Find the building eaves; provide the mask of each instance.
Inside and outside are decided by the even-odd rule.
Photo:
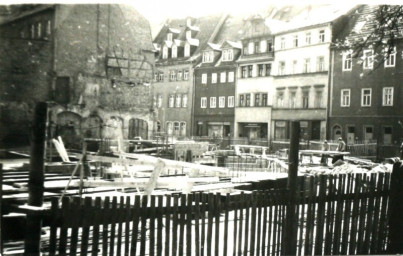
[[[46,10],[49,9],[54,9],[55,5],[42,5],[40,6],[35,8],[31,10],[29,10],[14,16],[12,15],[9,16],[11,17],[6,17],[4,20],[0,21],[0,25],[8,24],[9,23],[29,16]]]

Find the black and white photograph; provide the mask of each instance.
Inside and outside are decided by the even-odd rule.
[[[173,0],[126,1],[6,0],[0,3],[0,255],[102,255],[165,256],[388,255],[403,255],[403,2],[318,1],[209,0],[199,1]]]

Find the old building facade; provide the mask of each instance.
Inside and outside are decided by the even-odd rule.
[[[154,59],[150,28],[148,22],[135,10],[125,5],[39,5],[20,13],[12,15],[2,22],[0,29],[2,34],[1,47],[2,70],[1,80],[5,106],[17,102],[27,102],[32,105],[39,101],[53,101],[49,114],[54,125],[56,135],[62,135],[66,140],[66,144],[73,143],[79,138],[90,137],[115,138],[117,133],[122,138],[132,138],[136,136],[148,137],[154,125],[154,116],[152,102],[152,82]]]
[[[385,49],[375,49],[371,48],[359,49],[360,53],[348,49],[334,48],[332,52],[332,59],[333,75],[330,80],[331,86],[329,112],[329,123],[328,136],[333,139],[341,136],[346,139],[347,143],[351,144],[357,141],[375,141],[382,146],[400,145],[403,138],[403,100],[402,102],[403,92],[401,84],[402,79],[403,59],[402,60],[403,42],[399,37],[394,43],[394,47],[389,55],[385,54]],[[378,6],[362,6],[345,28],[344,35],[351,39],[361,33],[368,33],[372,28],[371,20]]]

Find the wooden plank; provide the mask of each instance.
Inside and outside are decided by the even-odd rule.
[[[257,218],[257,199],[259,195],[255,190],[252,194],[251,203],[251,220],[250,233],[249,254],[250,255],[252,256],[255,255],[255,249],[256,237],[256,233],[261,233],[259,232],[258,231],[260,226],[256,226]]]
[[[179,236],[179,255],[184,255],[184,254],[185,234],[184,234],[186,218],[186,194],[181,194],[180,199],[180,217],[179,224],[180,222]]]
[[[359,225],[358,232],[357,249],[357,253],[362,255],[364,239],[367,222],[367,204],[368,198],[361,198],[360,201]],[[368,192],[368,176],[365,174],[363,174],[362,179],[362,183],[360,184],[361,188],[361,193],[365,193]]]
[[[323,237],[323,232],[325,213],[325,205],[326,203],[324,199],[325,199],[327,186],[327,175],[320,175],[319,182],[320,180],[319,186],[319,190],[318,207],[317,216],[316,235],[315,244],[314,255],[322,255]]]
[[[208,206],[207,204],[208,209],[208,213],[207,230],[207,239],[208,237],[207,244],[207,256],[211,256],[212,254],[212,242],[211,242],[213,238],[213,217],[214,211],[213,213],[214,207],[214,195],[213,193],[209,193],[208,196]]]
[[[172,213],[169,209],[171,208],[171,195],[166,195],[166,204],[165,223],[165,256],[169,256],[171,251],[170,245],[171,229],[171,217]]]
[[[56,252],[56,247],[57,239],[56,241],[57,235],[57,227],[58,209],[59,211],[58,203],[58,199],[55,197],[51,199],[51,215],[50,230],[49,249],[49,254],[50,256],[54,256]],[[0,170],[1,172],[1,167]]]
[[[246,256],[248,253],[249,249],[248,244],[249,246],[249,231],[251,227],[250,226],[250,203],[252,200],[252,195],[254,194],[248,194],[247,196],[246,194],[246,199],[244,204],[245,208],[245,222],[244,241],[244,249],[243,254]]]
[[[68,198],[63,198],[62,201],[62,212],[61,221],[62,225],[60,229],[59,249],[59,255],[66,255],[67,239],[67,231],[68,229],[66,224],[65,221],[68,217],[70,213],[70,199]]]
[[[223,251],[222,255],[228,255],[228,233],[229,215],[229,209],[230,193],[227,193],[225,197],[224,210],[224,226],[223,245]]]
[[[172,232],[173,232],[172,239],[172,255],[177,255],[178,241],[177,237],[178,227],[178,203],[179,197],[176,193],[173,198],[174,211],[173,213]]]
[[[125,250],[124,255],[127,256],[130,254],[130,230],[131,212],[131,200],[130,196],[128,196],[126,197],[125,208],[125,217],[124,221],[125,225]],[[131,235],[134,236],[134,234]]]
[[[378,249],[380,254],[385,248],[386,242],[387,236],[386,238],[387,222],[388,214],[387,209],[389,196],[388,195],[384,195],[383,197],[382,195],[381,212],[379,221],[380,223],[378,234],[379,233],[377,251]],[[385,173],[384,181],[382,189],[382,191],[389,191],[390,189],[390,173]]]
[[[141,205],[141,199],[140,195],[136,195],[134,201],[134,206],[132,210],[132,214],[133,218],[132,221],[132,229],[131,242],[131,246],[130,255],[137,255],[137,243],[139,230],[139,226],[141,209],[140,203]]]
[[[188,194],[187,196],[186,215],[186,255],[192,255],[192,212],[193,194]]]
[[[243,211],[245,196],[244,192],[241,192],[239,199],[240,200],[239,207],[239,221],[238,238],[238,256],[241,256],[242,254],[242,250],[243,226]]]
[[[350,240],[349,239],[350,229],[350,225],[352,218],[351,213],[351,209],[352,199],[346,199],[348,198],[344,199],[344,204],[345,206],[343,220],[343,227],[342,236],[341,249],[340,253],[343,255],[347,255]],[[350,194],[353,190],[353,178],[352,174],[347,174],[345,183],[347,187],[344,193]]]
[[[307,206],[307,199],[308,195],[307,192],[307,188],[309,184],[307,178],[305,177],[302,181],[302,187],[301,192],[302,190],[302,195],[300,199],[299,198],[300,206],[300,223],[299,221],[300,226],[299,229],[298,248],[299,255],[303,255],[302,249],[304,244],[304,240],[306,235],[304,234],[306,229],[305,227],[307,221],[305,215],[306,210]]]
[[[380,210],[381,202],[381,197],[380,195],[376,195],[374,210],[374,220],[371,232],[371,237],[372,237],[371,241],[370,250],[370,254],[375,254],[379,253],[379,251],[377,247],[379,235],[379,223],[381,208]],[[378,192],[382,190],[384,179],[384,173],[379,173],[377,176],[376,191]]]
[[[354,189],[354,194],[352,214],[352,223],[351,228],[350,239],[349,254],[356,254],[357,234],[357,224],[359,220],[359,207],[360,205],[359,198],[361,179],[362,175],[360,174],[356,174],[354,178],[355,178],[355,182],[353,183]]]
[[[261,234],[262,226],[262,211],[263,195],[261,191],[258,191],[257,193],[257,197],[255,203],[255,204],[257,208],[257,216],[256,235],[256,255],[260,255]]]
[[[268,247],[270,243],[270,238],[267,239],[267,244],[266,241],[267,227],[269,222],[271,221],[267,219],[268,215],[268,207],[270,207],[270,203],[267,190],[266,190],[262,192],[261,208],[262,206],[263,208],[263,215],[262,226],[263,224],[262,230],[262,234],[261,245],[258,244],[258,247],[260,247],[262,251],[261,255],[265,255],[266,251],[266,247]],[[269,247],[268,250],[269,252]]]
[[[155,250],[154,251],[155,243],[155,226],[156,208],[156,197],[155,195],[151,195],[150,199],[150,209],[149,228],[150,226],[149,235],[149,254],[150,256],[154,256]]]
[[[163,223],[162,218],[164,213],[163,210],[163,201],[164,197],[161,195],[160,194],[157,198],[158,204],[157,213],[157,255],[162,255],[162,249],[163,239],[162,235],[163,227]]]
[[[110,235],[109,246],[110,246],[109,249],[110,255],[113,256],[115,253],[115,238],[116,228],[117,204],[117,197],[115,196],[113,196],[112,201],[111,210],[109,214],[110,215],[109,217],[111,221]]]
[[[276,190],[276,192],[274,192],[273,201],[274,204],[272,208],[273,219],[272,220],[272,235],[271,254],[273,255],[277,255],[276,249],[278,241],[278,239],[277,241],[278,235],[276,234],[280,233],[278,229],[278,216],[279,208],[278,199],[279,195]]]
[[[236,256],[237,249],[237,245],[238,223],[238,210],[240,207],[239,200],[233,201],[232,197],[231,199],[231,204],[235,205],[234,206],[233,211],[234,213],[234,217],[233,221],[234,225],[233,238],[233,256]]]
[[[118,255],[122,255],[122,249],[123,245],[122,242],[123,228],[124,218],[125,210],[124,212],[125,207],[124,198],[123,196],[120,196],[117,210],[117,220],[118,224],[117,231],[117,241],[116,248],[117,246],[116,253]]]
[[[206,218],[206,206],[208,198],[207,194],[203,193],[202,192],[201,209],[202,228],[201,233],[201,256],[204,256],[205,254],[205,242],[206,224],[205,222]]]
[[[221,195],[220,193],[216,193],[215,196],[214,205],[213,212],[214,210],[215,228],[215,241],[214,245],[215,251],[215,256],[218,256],[219,254],[220,242],[220,220],[221,202]]]
[[[307,188],[306,192],[307,202],[307,207],[306,228],[306,232],[304,248],[304,254],[307,255],[311,255],[312,253],[312,243],[313,239],[314,221],[315,216],[314,215],[314,199],[316,191],[315,178],[311,176],[305,179],[307,179]]]
[[[141,220],[140,239],[140,255],[142,256],[146,255],[146,238],[147,226],[146,228],[147,222],[147,210],[146,210],[148,202],[148,197],[146,196],[142,196],[141,199],[141,214],[140,212]]]
[[[71,212],[70,219],[71,224],[72,228],[71,227],[70,250],[70,256],[76,256],[77,252],[78,236],[78,230],[81,223],[81,198],[77,197],[73,197]]]
[[[88,197],[84,199],[84,204],[80,207],[82,207],[82,227],[81,246],[81,250],[80,255],[84,256],[88,254],[88,245],[90,226],[90,220],[93,216],[94,212],[92,205],[92,198]]]
[[[195,211],[194,215],[195,221],[194,219],[195,231],[195,255],[198,256],[200,255],[200,229],[199,225],[200,221],[200,209],[201,193],[195,193],[193,194],[195,201]]]
[[[345,198],[343,201],[343,198],[344,190],[347,184],[345,183],[346,179],[346,175],[338,175],[338,180],[333,181],[336,183],[337,182],[338,187],[336,199],[337,201],[336,213],[334,227],[334,235],[332,240],[330,240],[333,244],[333,254],[340,254],[340,238],[342,237],[341,232],[342,227],[343,223],[343,209],[345,209]],[[348,223],[350,219],[344,219],[344,221]],[[330,233],[333,233],[331,230]],[[344,213],[346,214],[345,210]]]
[[[109,224],[110,204],[110,197],[108,196],[104,198],[103,214],[102,219],[103,224],[102,235],[102,252],[103,256],[107,256],[108,254],[108,246],[109,240],[108,242],[109,231],[108,233],[109,228]]]
[[[326,203],[325,214],[325,222],[324,227],[325,225],[324,244],[324,253],[325,255],[329,255],[331,253],[332,239],[333,230],[335,213],[334,210],[334,205],[336,204],[335,199],[336,189],[335,189],[337,180],[335,175],[329,175],[328,178],[328,193],[329,201],[328,199]]]
[[[374,213],[375,196],[376,180],[376,174],[374,173],[373,172],[367,180],[369,184],[368,188],[369,194],[367,210],[368,208],[367,215],[367,220],[365,230],[365,235],[363,243],[362,253],[365,254],[369,254],[371,241],[371,233],[373,225],[374,219],[373,221]]]
[[[92,239],[92,256],[100,255],[99,254],[99,234],[100,228],[99,228],[102,222],[102,215],[101,210],[102,212],[101,203],[101,199],[100,197],[96,197],[95,200],[93,217],[96,224],[95,224],[93,228]]]

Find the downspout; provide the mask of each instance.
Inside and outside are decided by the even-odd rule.
[[[191,95],[192,99],[192,104],[190,114],[191,118],[190,131],[190,136],[194,136],[194,114],[195,96],[195,70],[192,64],[190,65],[193,73],[192,76],[192,91]]]
[[[334,49],[330,49],[330,63],[329,67],[330,69],[330,73],[328,81],[329,86],[328,87],[328,98],[326,106],[326,114],[327,112],[326,119],[326,138],[329,139],[330,139],[330,133],[331,135],[330,128],[330,116],[332,112],[332,107],[333,91],[333,87],[334,67]]]

